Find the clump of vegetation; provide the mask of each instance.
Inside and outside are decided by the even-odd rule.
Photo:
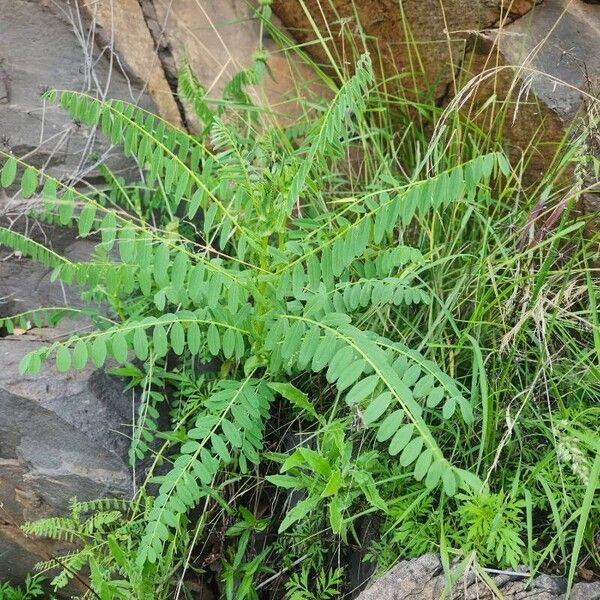
[[[22,586],[16,586],[6,582],[0,582],[0,600],[32,600],[44,597],[45,595],[42,585],[44,578],[38,575],[34,576],[28,575]],[[51,600],[50,597],[46,596],[49,600]]]
[[[35,374],[52,358],[60,371],[113,362],[139,392],[137,419],[132,431],[131,461],[151,460],[144,483],[130,501],[72,502],[70,515],[25,525],[26,532],[75,543],[73,552],[39,566],[44,571],[55,571],[53,585],[62,589],[81,569],[90,571],[89,598],[184,598],[197,579],[208,578],[207,565],[219,562],[218,584],[224,598],[333,598],[348,590],[343,571],[354,547],[381,572],[398,560],[431,551],[476,558],[484,565],[503,568],[563,566],[572,578],[580,556],[597,562],[598,411],[600,339],[591,243],[581,235],[585,220],[570,213],[583,188],[561,184],[561,173],[586,161],[585,136],[579,137],[536,188],[524,192],[520,175],[524,164],[511,165],[501,145],[459,114],[392,97],[375,80],[370,56],[364,53],[332,99],[290,128],[268,126],[244,89],[259,83],[265,68],[261,57],[226,88],[227,102],[213,106],[188,68],[181,75],[181,92],[194,106],[204,127],[201,136],[189,135],[135,106],[66,91],[47,94],[80,122],[99,129],[140,167],[140,182],[124,182],[104,168],[106,188],[83,192],[7,155],[0,177],[3,188],[19,182],[22,196],[30,199],[40,187],[44,205],[35,216],[96,240],[96,253],[89,262],[72,262],[14,231],[0,228],[0,241],[53,268],[53,278],[80,285],[85,296],[109,307],[107,315],[87,311],[95,328],[25,356],[20,370]],[[557,200],[564,207],[558,225],[542,237],[532,236],[529,215],[541,195],[549,212]],[[359,534],[365,523],[378,524],[376,537],[367,542]],[[47,316],[36,310],[14,318],[17,323]],[[396,133],[401,122],[410,123],[401,137]]]

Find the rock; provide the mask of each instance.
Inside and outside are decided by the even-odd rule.
[[[110,496],[131,496],[132,478],[128,463],[129,438],[131,431],[132,395],[123,393],[123,382],[89,366],[84,370],[59,373],[49,361],[43,368],[42,374],[35,377],[18,375],[18,364],[25,354],[86,326],[85,320],[64,319],[57,328],[34,329],[11,336],[0,337],[0,489],[0,578],[21,582],[37,561],[50,559],[50,553],[63,549],[61,545],[24,536],[19,527],[24,521],[62,514],[68,509],[69,498],[91,499]],[[78,288],[50,281],[50,270],[24,257],[18,258],[10,250],[0,248],[0,318],[41,307],[84,307]],[[30,223],[30,233],[35,239],[74,261],[88,260],[93,250],[93,241],[76,240],[72,231]]]
[[[82,301],[79,288],[74,285],[70,286],[50,280],[52,270],[26,257],[18,257],[10,250],[0,246],[0,318],[43,307],[63,307],[82,308],[89,305]],[[75,240],[75,233],[71,230],[30,223],[28,234],[35,240],[74,262],[89,260],[94,250],[94,243],[90,238],[83,240]]]
[[[600,582],[593,582],[591,583],[579,583],[574,585],[570,596],[569,600],[600,600]]]
[[[373,583],[358,596],[358,600],[441,600],[446,586],[446,578],[439,557],[434,554],[428,554],[418,558],[401,562],[387,574]],[[566,600],[566,582],[563,578],[540,575],[528,586],[527,578],[518,573],[506,572],[489,575],[505,600]],[[445,596],[449,600],[493,600],[497,597],[483,579],[472,568],[455,583],[451,596]],[[593,583],[579,583],[574,586],[569,600],[593,600],[600,599],[600,582]]]
[[[3,558],[0,573],[5,579],[20,581],[36,561],[49,558],[49,553],[56,549],[54,544],[26,538],[17,527],[25,521],[65,513],[70,498],[88,499],[131,495],[133,486],[127,459],[131,419],[132,397],[124,392],[121,381],[91,367],[76,372],[60,373],[49,363],[44,366],[43,376],[34,377],[18,375],[18,364],[24,354],[41,347],[64,332],[52,329],[30,331],[24,335],[0,338],[0,441],[0,554]]]
[[[401,4],[394,0],[359,0],[355,2],[336,0],[329,2],[310,0],[300,3],[295,0],[274,0],[273,9],[283,23],[321,63],[331,64],[331,56],[341,72],[346,72],[353,58],[349,38],[353,38],[360,52],[364,45],[359,36],[362,29],[371,41],[367,46],[375,57],[381,57],[384,74],[394,76],[400,73],[413,73],[407,87],[409,91],[414,84],[423,92],[434,88],[436,98],[441,99],[446,95],[457,69],[462,64],[468,40],[472,32],[497,27],[529,11],[537,0],[450,0],[438,1],[404,0]],[[321,34],[322,42],[316,34],[311,19]],[[304,9],[311,15],[310,21]]]
[[[96,46],[85,25],[76,3],[65,0],[0,0],[0,149],[13,152],[16,156],[26,156],[28,161],[38,166],[47,166],[50,173],[60,177],[69,177],[76,173],[85,174],[91,165],[86,160],[92,151],[97,156],[108,154],[108,165],[117,170],[124,168],[129,164],[123,161],[120,149],[110,151],[108,142],[101,136],[93,136],[87,128],[79,127],[60,107],[46,103],[41,98],[42,93],[50,88],[82,91],[95,95],[138,101],[150,109],[151,103],[141,82],[131,81],[124,72],[117,68],[117,61],[111,56],[110,48]]]
[[[143,85],[152,99],[156,112],[170,122],[178,126],[182,125],[182,115],[173,94],[160,57],[160,42],[156,44],[148,25],[141,4],[138,0],[120,0],[116,2],[109,0],[101,0],[91,3],[84,3],[83,7],[95,29],[97,35],[107,47],[113,46],[123,66],[131,76]],[[160,31],[155,31],[158,40]]]
[[[597,98],[600,91],[600,6],[593,6],[567,0],[546,0],[541,4],[536,6],[525,16],[497,31],[488,33],[479,37],[469,64],[465,66],[465,71],[476,82],[466,106],[468,112],[475,115],[494,93],[501,100],[508,100],[508,112],[503,127],[509,150],[515,159],[530,146],[536,150],[529,153],[528,179],[533,182],[543,175],[570,126],[580,130],[585,121],[579,121],[579,116],[586,111],[597,112],[600,108]],[[492,115],[490,109],[479,116],[480,123],[491,123]]]
[[[364,47],[359,35],[361,30],[373,41],[367,45],[372,53],[380,53],[385,75],[414,74],[398,81],[405,86],[402,93],[410,97],[413,85],[420,93],[432,89],[434,98],[441,106],[449,103],[461,89],[454,89],[454,82],[473,82],[468,94],[459,93],[456,103],[488,131],[493,131],[499,105],[480,111],[492,96],[509,104],[503,129],[512,157],[519,157],[522,152],[528,152],[527,181],[534,182],[544,173],[578,111],[591,105],[598,111],[600,87],[600,6],[573,0],[524,0],[510,3],[496,0],[425,2],[418,0],[404,0],[401,5],[395,0],[359,0],[355,3],[339,0],[326,3],[310,0],[300,3],[290,0],[274,0],[274,9],[283,22],[319,61],[330,64],[329,52],[338,69],[344,72],[352,65],[348,37],[353,37],[359,49]],[[304,10],[304,5],[327,42],[320,43]]]
[[[573,117],[581,107],[583,94],[596,94],[600,89],[600,7],[587,5],[569,0],[546,0],[524,17],[515,21],[497,32],[497,39],[500,50],[508,64],[522,66],[528,70],[522,72],[522,77],[531,81],[531,90],[547,107],[567,121]]]
[[[267,52],[267,64],[271,75],[265,77],[264,88],[252,90],[258,106],[271,109],[280,123],[290,123],[302,109],[297,100],[299,93],[307,99],[323,95],[325,91],[311,70],[291,53],[279,53],[274,43],[266,34],[261,41],[261,29],[250,5],[243,0],[179,0],[176,4],[153,0],[127,0],[110,15],[106,7],[115,5],[109,0],[101,0],[96,9],[97,20],[104,30],[114,33],[115,46],[124,64],[129,64],[136,77],[142,79],[146,78],[148,57],[137,46],[137,36],[132,36],[132,27],[138,27],[139,18],[133,16],[141,6],[148,31],[142,36],[145,49],[149,32],[155,46],[150,58],[160,61],[164,75],[169,82],[172,90],[176,90],[178,71],[188,62],[197,77],[212,98],[220,98],[224,87],[231,77],[241,69],[252,64],[254,52],[262,45]],[[196,131],[199,127],[193,108],[183,102],[179,107],[180,115],[174,119],[171,103],[166,108],[151,88],[150,93],[162,118],[179,123],[180,116],[189,129]]]

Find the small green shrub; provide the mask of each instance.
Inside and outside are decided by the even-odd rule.
[[[36,576],[27,575],[24,584],[21,586],[15,586],[6,582],[4,583],[0,582],[0,600],[32,600],[36,598],[40,598],[44,596],[44,592],[42,585],[44,579],[38,575]],[[50,600],[52,598],[46,597]]]
[[[98,127],[148,171],[146,182],[164,194],[164,209],[155,214],[156,229],[143,217],[135,219],[103,194],[85,195],[46,175],[43,190],[47,213],[64,225],[76,224],[82,237],[99,232],[95,258],[87,263],[72,263],[12,231],[0,230],[0,240],[54,268],[52,277],[87,288],[110,303],[113,315],[98,322],[99,328],[26,355],[20,370],[36,373],[51,356],[61,372],[91,363],[100,368],[108,358],[127,366],[134,358],[144,366],[137,381],[144,392],[132,452],[138,460],[146,455],[155,436],[159,404],[163,399],[161,370],[177,371],[188,378],[206,361],[218,360],[218,377],[191,379],[197,401],[178,409],[177,434],[159,454],[171,464],[166,474],[149,473],[148,483],[158,484],[158,494],[149,500],[135,561],[142,574],[162,569],[163,559],[174,551],[196,505],[213,505],[222,478],[249,477],[255,468],[271,468],[261,455],[277,398],[282,399],[291,418],[312,421],[318,450],[299,448],[282,462],[282,475],[267,477],[270,483],[309,492],[277,525],[280,533],[316,510],[326,509],[332,531],[345,539],[348,520],[361,503],[383,512],[388,510],[370,473],[382,449],[399,458],[399,465],[431,491],[439,484],[451,496],[461,487],[478,486],[477,477],[445,457],[428,423],[451,420],[471,428],[474,414],[461,386],[418,351],[364,323],[373,311],[403,311],[430,300],[417,278],[426,258],[416,249],[401,243],[399,228],[428,211],[450,205],[466,193],[472,195],[508,166],[502,154],[489,154],[412,181],[397,178],[387,169],[364,182],[364,191],[338,188],[332,197],[326,187],[337,187],[336,163],[354,133],[349,111],[364,123],[373,76],[368,55],[301,143],[276,138],[270,129],[257,139],[242,138],[236,128],[212,116],[209,147],[133,106],[118,102],[103,103],[73,92],[51,93],[77,120]],[[379,450],[353,457],[353,443],[345,439],[344,426],[357,419],[356,433],[369,436]],[[28,197],[37,189],[40,173],[28,166],[21,176],[21,193]],[[19,161],[10,156],[3,168],[5,186],[13,184]],[[133,519],[139,518],[140,506],[133,506]]]

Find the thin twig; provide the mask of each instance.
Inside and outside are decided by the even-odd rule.
[[[255,586],[255,590],[259,590],[273,581],[291,569],[296,566],[304,560],[310,555],[307,553],[302,556],[295,561],[288,567],[286,567],[259,584]]]

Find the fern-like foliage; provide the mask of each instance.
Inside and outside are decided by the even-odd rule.
[[[461,487],[478,487],[478,478],[446,457],[431,427],[446,420],[448,428],[472,426],[473,408],[460,387],[439,365],[371,323],[378,310],[396,314],[432,300],[420,277],[428,255],[403,243],[405,232],[430,211],[439,211],[488,185],[507,162],[501,154],[488,154],[420,180],[367,181],[351,191],[325,186],[352,134],[353,117],[365,121],[373,75],[370,57],[364,54],[351,77],[297,147],[268,129],[257,138],[249,137],[208,107],[195,79],[187,70],[179,82],[187,98],[195,103],[211,135],[194,138],[141,109],[120,101],[103,101],[70,91],[47,94],[80,122],[97,127],[141,167],[145,180],[132,188],[120,183],[117,195],[98,190],[87,195],[7,155],[0,177],[5,188],[19,179],[22,194],[29,198],[41,188],[46,211],[66,226],[75,226],[81,237],[96,235],[97,253],[89,263],[73,264],[15,233],[0,229],[0,241],[54,268],[56,276],[101,295],[110,303],[113,313],[94,330],[63,340],[24,357],[21,372],[38,373],[43,361],[53,357],[59,370],[84,367],[90,361],[99,368],[110,358],[125,366],[136,358],[147,373],[139,422],[144,423],[157,378],[152,373],[195,369],[198,364],[217,361],[216,382],[204,379],[194,405],[182,416],[167,439],[169,467],[165,474],[150,473],[147,489],[157,483],[158,490],[145,509],[133,509],[144,525],[136,551],[138,568],[159,564],[174,540],[186,535],[189,513],[204,500],[212,503],[220,480],[228,469],[244,477],[252,465],[259,465],[273,397],[269,383],[307,378],[307,388],[289,396],[298,415],[311,406],[312,381],[320,381],[332,396],[343,398],[345,414],[358,418],[360,430],[431,491],[439,485],[451,496]],[[70,536],[66,521],[27,526],[32,533]],[[150,219],[139,207],[144,198],[164,197],[169,206]],[[154,433],[144,430],[143,456]],[[102,525],[96,521],[88,526],[98,533]],[[108,510],[100,520],[117,514]],[[76,535],[86,535],[79,523]]]
[[[207,495],[220,469],[235,459],[241,472],[248,473],[248,463],[258,464],[262,443],[264,423],[268,416],[272,393],[263,382],[248,378],[242,382],[227,380],[221,381],[216,391],[206,399],[206,410],[196,418],[191,429],[187,431],[186,442],[181,445],[180,452],[167,475],[153,479],[160,484],[159,493],[147,517],[147,523],[137,560],[141,567],[148,561],[154,564],[161,555],[170,528],[177,529],[181,517]]]
[[[102,552],[105,556],[109,550],[105,540],[108,535],[123,536],[132,532],[125,517],[131,508],[130,502],[118,499],[107,498],[82,502],[72,499],[68,516],[44,518],[34,522],[25,523],[22,528],[27,534],[63,542],[67,542],[80,547],[58,557],[39,562],[36,566],[37,570],[43,572],[56,571],[51,584],[57,589],[65,588],[79,572],[87,565],[94,554],[91,548],[97,543],[103,548]]]

